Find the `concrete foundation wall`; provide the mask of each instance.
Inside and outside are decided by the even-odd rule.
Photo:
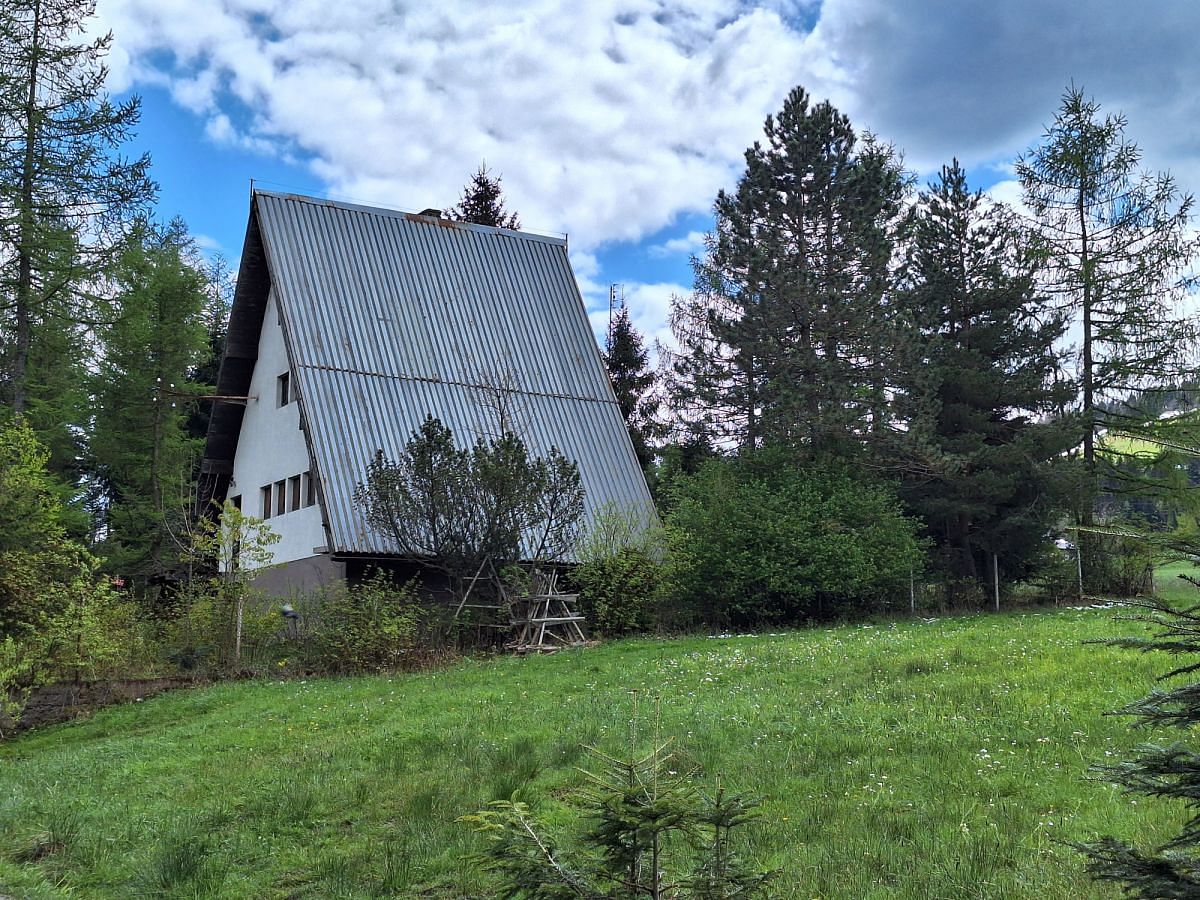
[[[334,560],[328,555],[322,554],[303,559],[288,561],[272,568],[255,577],[250,585],[271,597],[286,598],[311,592],[321,587],[331,585],[346,578],[346,563]]]

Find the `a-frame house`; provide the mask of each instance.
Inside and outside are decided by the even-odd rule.
[[[570,264],[565,239],[451,221],[434,214],[409,214],[292,195],[254,191],[223,362],[201,472],[201,502],[233,500],[246,513],[265,518],[278,534],[270,587],[301,589],[353,574],[368,562],[394,556],[386,538],[368,528],[353,498],[368,462],[379,449],[394,458],[427,414],[440,418],[464,445],[497,427],[480,393],[501,384],[512,394],[520,431],[533,453],[544,454],[554,445],[579,465],[589,518],[606,505],[651,510],[649,493],[607,377]]]

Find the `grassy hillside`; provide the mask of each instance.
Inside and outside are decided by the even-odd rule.
[[[707,786],[715,780],[764,797],[762,822],[746,830],[750,857],[782,872],[776,888],[784,897],[1037,898],[1112,896],[1083,877],[1077,854],[1057,842],[1110,833],[1161,841],[1177,826],[1182,811],[1163,804],[1141,805],[1085,778],[1088,764],[1120,756],[1139,736],[1105,711],[1144,693],[1162,661],[1080,642],[1131,630],[1104,611],[1065,611],[1041,614],[982,616],[760,636],[625,642],[544,658],[466,662],[445,670],[390,678],[224,684],[103,711],[87,722],[32,734],[0,747],[0,892],[23,897],[221,896],[226,897],[486,897],[489,885],[463,858],[479,844],[455,818],[518,791],[557,828],[571,823],[567,789],[580,781],[584,742],[618,753],[627,745],[634,704],[644,713],[661,696],[663,733],[674,735]]]

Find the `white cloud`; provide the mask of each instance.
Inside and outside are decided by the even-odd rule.
[[[995,202],[1005,204],[1029,218],[1030,214],[1023,201],[1022,190],[1019,181],[1012,179],[1006,179],[991,186],[983,193]]]
[[[575,4],[538,0],[502,5],[459,0],[425,3],[403,0],[102,0],[96,29],[115,31],[109,88],[163,85],[179,105],[204,118],[211,141],[306,162],[334,196],[409,209],[448,206],[482,159],[503,176],[509,204],[531,230],[569,232],[573,259],[589,309],[606,308],[607,275],[623,279],[640,329],[661,336],[671,285],[629,284],[628,273],[601,273],[593,251],[607,242],[640,240],[692,213],[708,213],[717,189],[731,187],[742,168],[742,154],[793,85],[802,84],[817,98],[830,98],[861,129],[872,130],[904,151],[909,167],[927,176],[955,156],[969,169],[1010,159],[1036,141],[1072,79],[1097,97],[1107,111],[1125,110],[1150,168],[1171,168],[1186,189],[1200,184],[1200,62],[1191,44],[1200,26],[1200,5],[1191,0],[1160,0],[1151,12],[1132,16],[1124,0],[1095,0],[1082,15],[1077,0],[1011,0],[1002,4],[946,0],[797,0],[604,0]],[[663,256],[697,247],[693,233],[649,249]],[[988,192],[998,200],[1018,198],[1008,178]]]
[[[647,251],[651,257],[663,257],[681,255],[691,256],[701,254],[705,247],[706,233],[699,231],[691,231],[685,236],[668,240],[662,243],[650,246]]]
[[[533,0],[516,8],[461,0],[423,4],[370,0],[341,4],[310,0],[209,0],[101,0],[100,16],[116,35],[112,88],[166,80],[177,103],[207,117],[210,138],[262,151],[297,152],[336,195],[407,208],[448,205],[482,158],[503,177],[508,200],[530,229],[569,232],[574,245],[586,250],[611,240],[636,240],[671,223],[680,213],[708,210],[716,191],[735,180],[742,151],[795,82],[820,82],[826,62],[816,57],[808,36],[784,21],[804,4],[752,9],[738,0],[622,0],[566,5],[550,0]]]

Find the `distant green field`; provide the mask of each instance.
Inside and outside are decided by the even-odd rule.
[[[1111,833],[1153,843],[1172,834],[1184,816],[1180,807],[1131,799],[1087,778],[1088,764],[1115,760],[1142,738],[1106,711],[1143,694],[1166,661],[1080,642],[1136,629],[1105,611],[1062,610],[1036,614],[983,615],[755,636],[628,641],[542,658],[473,661],[410,676],[295,682],[243,682],[181,692],[99,713],[89,721],[32,734],[0,747],[0,893],[21,897],[488,897],[491,885],[465,858],[480,840],[454,819],[517,791],[558,830],[571,825],[570,788],[581,781],[582,743],[618,753],[626,746],[635,702],[644,713],[661,696],[663,734],[673,735],[707,788],[716,781],[763,797],[761,822],[746,829],[747,853],[759,865],[780,870],[778,896],[801,898],[1039,898],[1116,897],[1085,878],[1077,853],[1058,842]]]

